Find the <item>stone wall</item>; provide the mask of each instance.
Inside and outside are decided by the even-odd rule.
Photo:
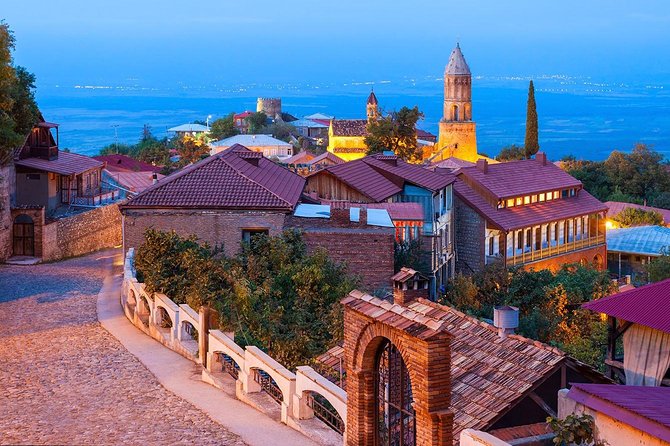
[[[0,262],[4,261],[12,255],[12,229],[11,202],[10,198],[11,194],[11,183],[13,176],[13,165],[9,165],[0,167]]]
[[[485,240],[486,222],[479,214],[459,198],[455,196],[455,208],[454,212],[455,218],[456,271],[465,274],[470,274],[481,271],[485,264]]]
[[[147,229],[151,228],[162,231],[174,231],[181,236],[195,235],[199,240],[212,246],[223,245],[226,255],[231,256],[238,252],[241,244],[243,229],[268,229],[270,236],[280,235],[284,227],[285,214],[280,212],[258,211],[190,210],[176,210],[172,209],[158,210],[146,209],[142,210],[128,209],[122,209],[124,232],[124,253],[130,248],[141,246],[144,241],[144,235]]]
[[[121,217],[118,204],[112,204],[101,207],[69,217],[57,220],[47,224],[43,227],[42,241],[43,245],[42,255],[43,261],[51,261],[81,255],[102,249],[121,245],[122,241]]]

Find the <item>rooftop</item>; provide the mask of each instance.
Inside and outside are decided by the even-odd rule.
[[[317,156],[307,150],[303,150],[298,153],[282,161],[285,164],[306,164]]]
[[[362,203],[351,204],[351,202],[337,201],[329,203],[331,207],[338,208],[348,208],[352,206],[370,209],[386,209],[392,221],[422,221],[424,218],[424,212],[421,203],[401,202]],[[327,200],[322,200],[322,202],[327,203]]]
[[[376,95],[375,96],[374,91],[371,91],[367,99],[367,104],[372,105],[377,105],[378,103],[378,101]]]
[[[663,217],[663,221],[666,225],[670,224],[670,210],[648,206],[646,206],[630,203],[609,201],[604,203],[609,207],[608,213],[608,217],[613,217],[628,208],[640,209],[646,211],[654,211],[659,213]]]
[[[367,125],[368,121],[364,119],[333,119],[331,122],[333,134],[335,136],[359,136],[359,137],[367,135]]]
[[[263,157],[260,153],[251,151],[245,147],[238,145],[204,159],[170,176],[131,199],[124,207],[133,208],[206,208],[229,209],[267,209],[281,211],[289,211],[294,209],[302,192],[305,180],[287,169]]]
[[[296,217],[309,218],[314,218],[331,219],[331,206],[327,205],[320,205],[299,203],[296,208],[293,215]],[[367,209],[367,219],[366,224],[370,226],[375,226],[393,228],[394,226],[387,211],[383,209]],[[349,210],[349,222],[360,222],[360,207],[351,207]]]
[[[192,123],[184,124],[174,127],[168,129],[169,132],[208,132],[209,128],[204,125]]]
[[[542,162],[543,153],[538,153],[538,159],[523,160],[500,163],[487,163],[486,172],[476,166],[462,167],[459,172],[469,180],[477,183],[499,199],[515,197],[524,195],[568,188],[578,188],[582,186],[581,182],[550,162]]]
[[[326,160],[331,162],[333,164],[343,164],[345,161],[337,156],[330,152],[327,151],[317,156],[308,162],[310,164],[317,164],[321,162]]]
[[[659,309],[670,309],[670,278],[662,281],[612,295],[596,300],[584,303],[582,307],[598,313],[603,313],[616,318],[656,329],[670,334],[670,311],[659,311]]]
[[[664,387],[632,386],[625,386],[602,384],[574,384],[568,393],[568,397],[596,411],[604,414],[620,422],[624,423],[663,441],[670,443],[670,388]]]
[[[659,256],[662,249],[670,246],[670,228],[659,226],[638,226],[638,227],[611,229],[607,230],[607,245],[608,251],[614,252],[629,253],[640,255]]]
[[[153,185],[153,177],[154,173],[150,172],[113,171],[108,174],[115,179],[119,184],[122,187],[136,193],[142,192]],[[158,180],[160,180],[166,176],[156,173],[155,174]]]
[[[210,143],[210,146],[215,147],[230,147],[237,144],[247,147],[280,146],[288,146],[292,147],[292,145],[284,141],[275,138],[269,135],[259,134],[240,134],[218,141]]]
[[[471,73],[468,65],[461,51],[459,43],[455,47],[451,54],[447,65],[445,69],[445,74],[450,75],[470,75]]]
[[[310,120],[314,119],[325,120],[330,120],[334,118],[333,116],[327,115],[320,113],[316,113],[306,116],[304,116],[304,119],[310,119]]]
[[[15,161],[15,165],[58,174],[63,175],[73,175],[80,174],[93,169],[99,168],[103,166],[103,162],[90,157],[74,153],[59,151],[57,160],[47,160],[40,158],[31,157],[22,159]]]
[[[157,173],[161,171],[162,167],[153,165],[130,157],[126,155],[118,154],[112,154],[110,155],[106,155],[94,156],[93,158],[99,161],[105,162],[106,164],[105,168],[111,172],[125,171],[134,172],[155,172]]]
[[[295,127],[318,128],[328,128],[328,125],[318,121],[310,119],[299,119],[290,123]]]

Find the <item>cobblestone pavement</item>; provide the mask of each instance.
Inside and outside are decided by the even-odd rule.
[[[96,313],[96,298],[105,277],[105,264],[119,251],[107,251],[80,258],[28,267],[0,265],[0,443],[5,444],[206,444],[244,445],[241,439],[210,419],[202,412],[162,387],[148,370],[99,324]]]

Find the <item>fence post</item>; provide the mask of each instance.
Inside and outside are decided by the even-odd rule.
[[[200,329],[198,333],[199,357],[201,358],[203,367],[207,367],[208,358],[207,358],[209,338],[209,308],[205,306],[201,306],[199,310],[199,323]]]

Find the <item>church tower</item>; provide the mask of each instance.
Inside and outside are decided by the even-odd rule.
[[[458,44],[451,54],[444,76],[444,104],[443,117],[439,124],[438,154],[438,160],[454,157],[468,161],[475,162],[478,157],[477,153],[475,124],[472,120],[471,82],[471,72]]]
[[[368,97],[366,108],[367,114],[367,118],[368,122],[378,119],[379,115],[378,108],[378,101],[375,95],[373,89]]]

